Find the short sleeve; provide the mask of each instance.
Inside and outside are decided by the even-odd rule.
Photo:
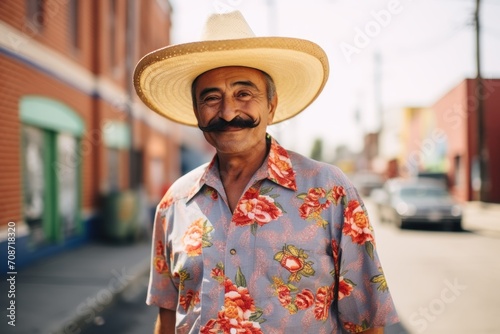
[[[166,201],[162,201],[159,205],[156,211],[152,239],[152,250],[150,276],[149,286],[146,301],[147,305],[155,305],[159,307],[172,310],[176,310],[178,301],[178,290],[172,279],[171,271],[170,252],[169,242],[166,238],[168,208],[164,208]]]
[[[336,287],[335,291],[337,302],[339,320],[342,326],[347,332],[356,333],[375,327],[384,327],[399,321],[387,284],[377,252],[373,229],[363,202],[355,188],[351,187],[346,190],[346,195],[342,202],[343,217],[340,226],[339,240],[332,240],[332,246],[336,260]]]

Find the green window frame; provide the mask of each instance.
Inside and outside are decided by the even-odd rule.
[[[57,140],[60,133],[72,135],[76,141],[76,148],[74,166],[77,180],[76,191],[76,234],[81,234],[83,230],[81,218],[82,180],[81,168],[82,164],[81,140],[85,131],[85,126],[81,117],[71,108],[62,102],[49,98],[41,96],[28,95],[21,98],[19,102],[19,115],[22,126],[31,126],[43,130],[43,144],[45,148],[43,152],[43,176],[45,185],[43,194],[45,200],[42,221],[42,227],[46,240],[50,242],[62,242],[65,238],[63,228],[59,214],[59,193],[58,172],[60,171]],[[26,174],[23,169],[23,185]]]

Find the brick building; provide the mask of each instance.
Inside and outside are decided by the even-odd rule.
[[[477,200],[477,192],[478,162],[477,157],[478,147],[477,98],[476,81],[472,79],[466,79],[453,88],[432,106],[435,113],[437,129],[443,131],[446,150],[445,158],[447,167],[446,171],[452,186],[452,190],[457,198],[463,201]],[[498,154],[500,145],[500,79],[484,79],[484,130],[486,134],[485,145],[489,153],[487,167],[489,178],[487,185],[487,202],[500,203],[500,155]]]
[[[478,150],[478,131],[477,92],[475,79],[465,79],[437,100],[432,106],[425,108],[406,108],[402,110],[402,119],[400,139],[402,147],[398,160],[399,166],[399,171],[402,176],[414,176],[422,172],[438,174],[445,174],[452,194],[461,202],[479,200],[478,183],[479,179]],[[485,146],[488,152],[487,168],[489,178],[485,183],[487,198],[481,200],[500,204],[500,176],[497,172],[500,168],[500,156],[496,153],[500,144],[500,79],[485,79],[484,84],[484,120]]]
[[[0,5],[0,160],[0,247],[6,246],[8,221],[15,223],[16,235],[17,263],[21,265],[61,250],[84,242],[99,232],[118,233],[120,221],[147,219],[143,214],[157,203],[166,186],[180,175],[179,130],[177,126],[149,110],[136,98],[131,79],[134,66],[143,54],[169,44],[171,6],[167,0],[145,0],[141,1],[119,0],[25,0],[1,0]]]

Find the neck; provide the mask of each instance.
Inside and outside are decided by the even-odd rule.
[[[227,154],[218,152],[217,155],[219,166],[219,170],[223,183],[234,181],[240,181],[244,180],[248,182],[252,176],[260,167],[266,158],[268,150],[267,148],[266,141],[262,141],[258,146],[253,148],[251,151],[237,154]]]
[[[218,152],[217,154],[219,165],[219,171],[221,179],[227,198],[227,203],[232,213],[233,212],[240,198],[252,177],[262,164],[264,161],[268,152],[267,147],[266,140],[261,142],[249,152],[238,154],[226,154]]]

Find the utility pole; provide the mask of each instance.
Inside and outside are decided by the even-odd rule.
[[[278,15],[276,5],[276,0],[266,0],[267,10],[267,30],[268,28],[267,36],[277,36],[277,29]],[[280,123],[273,126],[272,129],[273,135],[276,140],[280,141],[282,140],[282,136],[284,124]],[[290,126],[292,120],[287,121],[287,125]]]
[[[376,136],[375,141],[373,144],[373,148],[369,154],[370,165],[373,165],[374,160],[382,157],[382,151],[384,131],[384,116],[382,100],[382,57],[380,52],[378,49],[374,51],[373,60],[373,95],[373,101],[375,108],[376,116],[379,122],[378,128],[373,131],[374,135]],[[374,167],[370,166],[370,170]]]
[[[374,101],[376,110],[376,114],[379,119],[379,127],[377,131],[381,135],[384,129],[384,114],[382,100],[382,56],[380,51],[376,50],[374,54],[374,97]]]
[[[267,0],[268,16],[268,27],[269,35],[271,36],[275,36],[277,32],[277,19],[278,21],[276,6],[275,0]]]
[[[479,168],[479,176],[480,184],[479,182],[478,200],[484,202],[488,200],[489,183],[488,170],[488,149],[486,143],[486,130],[484,124],[485,123],[484,116],[484,92],[483,81],[481,73],[481,60],[480,27],[480,0],[476,0],[476,6],[474,15],[475,21],[476,54],[476,68],[477,72],[475,98],[476,96],[477,132],[477,153]]]

